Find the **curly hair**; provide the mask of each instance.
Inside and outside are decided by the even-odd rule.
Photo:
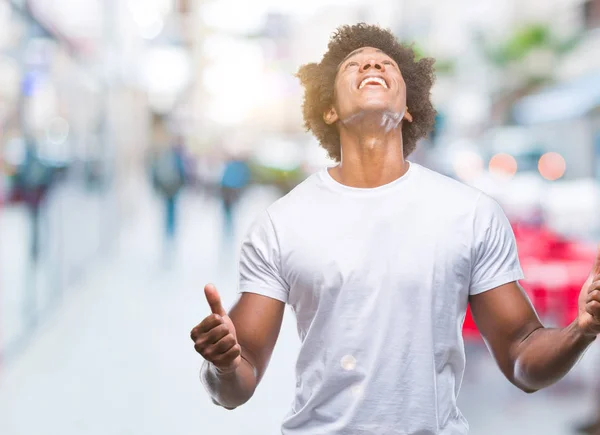
[[[337,162],[341,160],[340,134],[335,124],[331,125],[326,124],[322,115],[334,105],[334,86],[339,64],[354,50],[364,47],[373,47],[381,50],[393,59],[398,65],[406,84],[406,95],[407,105],[413,118],[413,123],[402,123],[403,151],[405,158],[414,151],[417,141],[431,132],[434,125],[436,112],[430,100],[430,92],[435,79],[433,65],[435,61],[433,58],[423,58],[417,61],[412,46],[401,44],[391,32],[378,26],[361,23],[351,26],[342,26],[336,29],[329,42],[328,49],[320,63],[310,63],[301,66],[296,74],[305,90],[302,108],[305,128],[313,133],[331,158]]]

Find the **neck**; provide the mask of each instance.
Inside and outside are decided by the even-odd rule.
[[[376,120],[365,119],[361,122],[356,123],[344,122],[339,123],[341,150],[341,163],[330,171],[331,176],[339,182],[351,187],[372,188],[387,184],[399,178],[407,172],[409,165],[404,158],[401,127],[401,123],[395,122],[395,127],[390,120],[382,122],[380,117]]]

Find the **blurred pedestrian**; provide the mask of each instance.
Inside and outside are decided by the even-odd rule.
[[[231,237],[233,233],[234,221],[233,217],[235,207],[238,203],[245,189],[250,182],[250,169],[248,164],[244,158],[240,157],[231,157],[225,163],[220,185],[224,224],[224,233],[227,238]]]
[[[52,167],[39,156],[35,145],[32,141],[28,141],[26,145],[25,156],[24,162],[18,166],[14,175],[14,188],[16,196],[23,200],[29,210],[31,226],[31,234],[30,257],[33,263],[37,263],[39,256],[40,232],[40,216],[44,201],[51,186],[53,181],[54,172]]]
[[[186,173],[184,161],[184,154],[182,138],[178,136],[175,141],[164,149],[160,149],[154,157],[152,168],[152,177],[155,188],[162,198],[164,205],[164,234],[166,245],[166,249],[170,249],[176,238],[177,230],[177,225],[178,197],[186,181]]]

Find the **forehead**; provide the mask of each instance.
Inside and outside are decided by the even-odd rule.
[[[377,53],[381,53],[387,56],[382,50],[371,47],[362,47],[353,51],[346,56],[340,63],[340,65],[350,58],[360,54],[365,54],[365,55]]]

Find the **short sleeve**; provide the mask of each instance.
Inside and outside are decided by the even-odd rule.
[[[479,197],[476,205],[473,223],[472,268],[469,294],[473,295],[487,291],[505,284],[525,278],[519,260],[515,237],[509,221],[501,207],[494,199],[482,193]]]
[[[278,238],[268,211],[263,211],[250,228],[242,243],[239,266],[239,293],[246,292],[260,294],[287,303],[289,290],[280,270],[281,260]]]

